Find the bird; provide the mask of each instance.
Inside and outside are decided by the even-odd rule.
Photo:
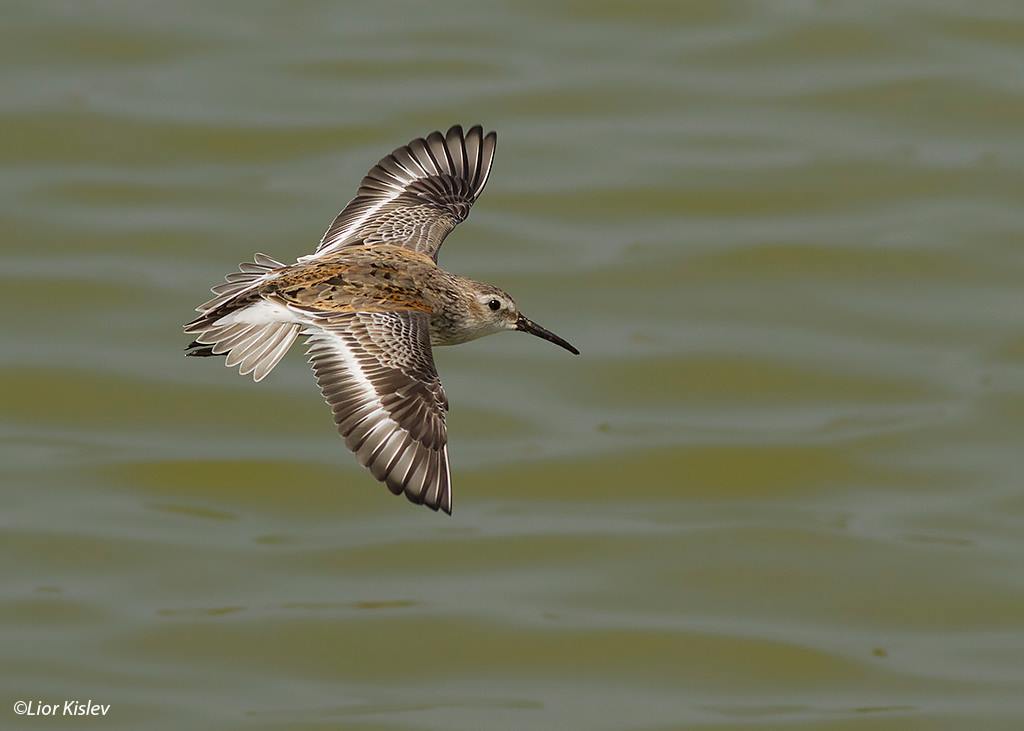
[[[323,398],[331,409],[337,430],[359,463],[394,494],[451,516],[453,502],[445,420],[450,404],[434,364],[432,347],[460,344],[509,329],[534,335],[579,355],[577,347],[523,315],[513,297],[501,288],[446,271],[436,263],[441,245],[454,228],[466,219],[489,179],[498,136],[476,125],[465,131],[457,125],[415,139],[382,158],[363,178],[354,197],[333,220],[314,252],[287,264],[259,252],[211,289],[215,296],[194,309],[200,314],[184,325],[184,332],[195,337],[184,350],[191,357],[224,357],[224,364],[259,382],[268,376],[300,335],[306,339],[308,357]]]

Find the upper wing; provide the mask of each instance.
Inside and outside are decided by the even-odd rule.
[[[466,135],[458,124],[442,135],[438,130],[397,149],[374,166],[363,179],[356,195],[338,215],[324,235],[315,253],[301,259],[309,260],[351,245],[388,243],[402,245],[437,259],[437,252],[445,238],[457,224],[466,219],[472,205],[480,195],[489,176],[496,144],[496,132],[485,134],[480,126],[473,126]]]
[[[324,398],[331,407],[338,430],[360,463],[395,494],[405,493],[409,500],[451,513],[452,503],[445,420],[448,402],[433,363],[429,337],[429,316],[418,312],[358,313],[322,318],[306,329],[310,345],[308,354]]]

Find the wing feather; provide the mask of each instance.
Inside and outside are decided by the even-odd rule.
[[[325,255],[347,246],[386,243],[402,245],[437,259],[438,250],[448,234],[469,215],[470,209],[483,190],[490,172],[496,145],[496,133],[485,134],[478,124],[465,133],[459,125],[442,134],[439,130],[414,140],[383,158],[364,176],[356,195],[337,216],[323,236],[315,253],[299,259],[305,261]]]
[[[447,399],[435,369],[430,348],[428,315],[418,312],[365,313],[360,311],[317,320],[304,331],[311,343],[307,352],[324,399],[330,406],[339,432],[362,465],[395,494],[405,494],[410,501],[451,513],[451,491],[445,420]]]

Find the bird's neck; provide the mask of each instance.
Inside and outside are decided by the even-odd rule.
[[[433,345],[452,345],[464,343],[488,334],[492,331],[483,327],[481,321],[474,314],[478,306],[475,293],[479,290],[479,284],[473,280],[438,269],[439,277],[436,287],[432,287],[433,311],[431,318],[431,341]]]

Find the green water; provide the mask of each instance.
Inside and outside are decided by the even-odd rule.
[[[765,3],[187,3],[22,3],[6,6],[0,33],[0,246],[0,464],[3,498],[0,603],[0,729],[556,729],[880,731],[1024,729],[1024,241],[1024,5],[1010,2],[793,2]],[[395,499],[356,466],[336,434],[298,349],[258,386],[209,360],[185,360],[180,326],[213,283],[256,250],[289,260],[309,252],[369,165],[398,144],[436,128],[481,122],[500,133],[494,173],[482,200],[441,251],[446,268],[508,288],[530,316],[581,347],[579,359],[543,341],[509,333],[435,354],[449,395],[455,514],[451,519]],[[110,703],[106,719],[18,718],[11,708],[16,699]]]

